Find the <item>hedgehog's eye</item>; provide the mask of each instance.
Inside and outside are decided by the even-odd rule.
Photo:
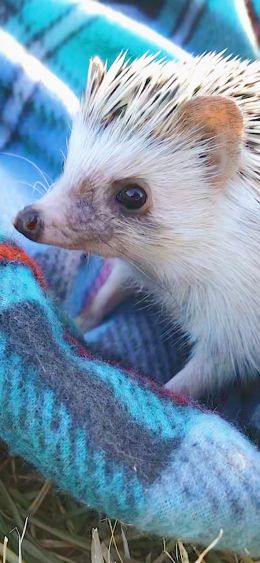
[[[129,184],[125,186],[122,190],[117,193],[116,198],[120,205],[129,211],[133,211],[138,210],[143,207],[147,200],[147,195],[144,189],[137,184]]]

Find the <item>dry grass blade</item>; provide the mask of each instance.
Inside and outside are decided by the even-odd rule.
[[[205,556],[215,547],[222,537],[223,535],[223,530],[221,529],[218,536],[214,539],[211,543],[199,556],[195,562],[196,563],[202,563],[202,560],[203,562]]]
[[[101,545],[102,550],[102,554],[105,561],[105,563],[111,563],[110,551],[109,550],[103,541]]]
[[[154,559],[153,563],[164,563],[166,560],[166,556],[168,561],[168,557],[164,550],[163,552],[161,552],[159,556],[155,559]]]
[[[168,543],[167,549],[165,540],[163,540],[163,550],[157,558],[153,560],[153,563],[163,563],[167,561],[172,560],[173,562],[173,559],[170,554],[169,551],[175,548],[176,546],[176,542],[175,540]]]
[[[170,554],[168,550],[168,548],[166,548],[166,544],[164,539],[164,550],[163,550],[167,557],[168,561],[171,561],[172,563],[176,563],[172,556]]]
[[[19,529],[16,527],[12,529],[9,533],[9,534],[13,534],[11,533],[16,532],[18,537],[18,548],[19,556],[18,554],[19,563],[22,563],[23,560],[22,555],[22,546],[26,531],[28,522],[28,518],[27,517],[23,526],[22,533],[20,533]]]
[[[100,540],[99,537],[98,531],[97,529],[93,529],[92,534],[91,557],[91,563],[105,563],[103,558]]]
[[[177,543],[182,563],[189,563],[189,559],[188,554],[182,542],[178,541]]]
[[[5,536],[4,541],[4,543],[0,543],[0,554],[2,557],[3,563],[26,563],[26,562],[19,559],[17,555],[7,547],[8,540]]]
[[[19,560],[23,561],[22,560],[22,545],[25,535],[27,527],[28,521],[28,516],[25,521],[24,526],[21,535],[18,530],[19,545]]]
[[[32,541],[26,540],[24,540],[23,545],[23,550],[26,555],[26,560],[27,558],[28,563],[31,563],[35,561],[42,563],[58,563],[57,556],[46,551],[35,545]]]
[[[38,519],[39,518],[32,517],[31,519],[30,517],[30,522],[42,530],[46,531],[52,535],[53,537],[53,535],[62,540],[66,541],[69,546],[73,545],[80,548],[85,551],[86,547],[90,549],[90,542],[87,541],[82,539],[75,536],[69,535],[66,531],[62,531],[54,527],[50,526],[44,522]]]
[[[3,563],[6,563],[7,559],[7,550],[8,540],[7,536],[4,537],[3,552]]]
[[[44,499],[49,492],[52,486],[52,482],[50,481],[45,481],[42,488],[41,487],[40,491],[29,507],[28,510],[28,514],[33,515],[35,514],[41,505]]]
[[[126,559],[130,559],[130,552],[128,543],[122,524],[121,526],[121,530],[122,540],[124,551],[125,560]]]
[[[253,561],[251,557],[247,556],[243,556],[242,558],[241,556],[241,562],[246,563],[258,563],[260,562],[254,561]]]
[[[112,542],[114,546],[118,557],[120,562],[120,563],[124,563],[117,546],[117,541],[116,543],[114,532],[116,528],[118,522],[117,521],[113,524],[115,525],[113,527],[110,519],[108,519],[109,526],[111,531],[111,536],[110,549],[111,547]]]
[[[67,563],[74,563],[73,560],[64,556],[58,555],[57,553],[57,558],[59,562],[62,561],[60,562]]]
[[[18,526],[20,530],[23,530],[23,526],[24,526],[22,518],[18,509],[16,505],[13,501],[6,487],[1,479],[0,480],[0,492],[2,496],[5,500],[10,509],[13,519],[16,524],[16,526]]]
[[[16,534],[10,534],[10,529],[17,526],[22,537],[25,518],[29,516],[27,531],[22,543],[24,563],[168,563],[172,560],[178,563],[203,563],[203,559],[207,557],[207,563],[253,563],[250,557],[236,558],[235,555],[212,551],[208,552],[217,543],[218,538],[202,553],[191,545],[185,546],[180,542],[168,540],[164,547],[160,538],[143,534],[132,527],[113,522],[79,504],[70,497],[55,492],[49,481],[44,481],[20,459],[7,457],[6,450],[0,451],[4,455],[0,464],[0,541],[0,563],[20,563],[18,555],[19,547]]]

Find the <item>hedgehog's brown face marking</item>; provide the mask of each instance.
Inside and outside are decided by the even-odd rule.
[[[144,185],[144,182],[135,178],[128,178],[123,180],[117,181],[108,186],[103,192],[102,197],[98,190],[93,191],[87,181],[82,184],[78,189],[71,192],[70,196],[69,205],[65,207],[64,216],[62,222],[59,226],[59,233],[56,238],[57,244],[72,248],[76,248],[90,250],[95,247],[96,252],[103,254],[97,247],[104,245],[109,245],[117,235],[117,230],[122,228],[126,219],[130,222],[139,219],[151,209],[151,196],[149,187]],[[43,238],[46,238],[45,242],[53,242],[48,239],[50,231],[46,229],[46,234],[42,234]],[[60,234],[64,239],[64,243],[57,238]]]
[[[92,190],[88,182],[83,183],[79,190],[72,191],[70,204],[66,211],[66,215],[61,231],[66,239],[65,246],[92,251],[102,255],[117,255],[124,228],[135,225],[137,232],[141,225],[143,218],[152,210],[152,199],[149,186],[142,180],[134,177],[130,177],[113,182],[104,188],[101,193],[98,189]]]
[[[95,206],[85,198],[81,198],[75,201],[67,211],[64,221],[63,232],[66,239],[65,244],[75,248],[84,249],[88,243],[101,243],[110,240],[113,234],[113,226],[112,222],[108,220],[107,214],[99,208],[98,211]]]

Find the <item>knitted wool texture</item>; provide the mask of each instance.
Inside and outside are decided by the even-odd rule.
[[[22,252],[7,244],[0,246],[0,391],[3,407],[0,411],[0,435],[9,445],[12,452],[23,456],[31,462],[47,477],[56,481],[61,489],[66,490],[90,506],[149,532],[207,544],[223,530],[223,537],[219,545],[243,553],[247,548],[252,555],[260,555],[260,452],[233,428],[217,416],[176,400],[151,388],[149,383],[108,364],[89,357],[83,348],[75,344],[73,331],[61,322],[45,292],[42,278],[37,270]]]

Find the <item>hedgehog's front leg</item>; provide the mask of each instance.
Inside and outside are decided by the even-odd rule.
[[[115,259],[107,259],[103,269],[100,274],[100,281],[97,280],[97,286],[96,291],[93,292],[93,297],[81,313],[76,319],[76,323],[83,332],[85,332],[98,325],[102,322],[104,318],[110,314],[115,308],[130,297],[135,292],[131,285],[130,276],[131,270],[129,265],[119,259],[113,258]]]
[[[174,393],[186,396],[196,400],[198,399],[206,392],[210,389],[212,382],[212,363],[209,358],[203,355],[195,354],[188,362],[184,368],[179,372],[169,381],[165,385],[166,388]]]

